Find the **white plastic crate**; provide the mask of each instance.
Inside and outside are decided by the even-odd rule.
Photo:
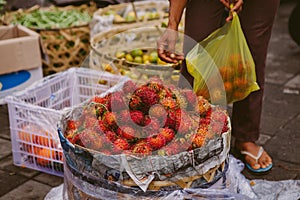
[[[8,105],[13,158],[14,165],[30,168],[55,175],[63,176],[63,155],[57,132],[57,124],[59,121],[62,113],[62,109],[73,106],[88,99],[93,96],[105,92],[110,88],[115,87],[127,80],[128,78],[124,76],[120,76],[85,68],[72,68],[68,70],[46,77],[40,81],[36,82],[24,91],[15,94],[5,98]]]

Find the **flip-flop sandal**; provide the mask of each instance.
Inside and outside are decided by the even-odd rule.
[[[249,164],[245,162],[245,164],[247,168],[250,172],[255,174],[256,175],[262,174],[261,175],[268,173],[271,170],[273,166],[272,163],[268,166],[265,168],[253,169]],[[263,147],[260,146],[259,151],[256,157],[255,155],[254,155],[247,151],[240,151],[241,154],[250,156],[252,158],[256,161],[257,164],[259,159],[260,158],[264,151]]]

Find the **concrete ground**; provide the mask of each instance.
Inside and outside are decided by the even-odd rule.
[[[249,179],[263,179],[276,181],[281,180],[300,180],[300,103],[300,47],[291,38],[288,32],[288,18],[295,4],[295,1],[283,1],[280,6],[274,27],[267,59],[266,82],[264,104],[262,117],[261,134],[259,142],[269,153],[272,157],[274,161],[274,166],[272,171],[268,175],[256,177],[250,174],[244,169],[243,174]],[[0,200],[20,199],[24,200],[35,199],[43,199],[50,189],[63,183],[63,178],[39,172],[34,170],[22,168],[13,165],[7,106],[3,104],[0,108]]]

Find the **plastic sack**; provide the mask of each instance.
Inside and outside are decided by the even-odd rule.
[[[194,83],[193,87],[195,92],[199,95],[203,96],[208,99],[213,103],[222,104],[229,104],[244,99],[253,91],[259,90],[259,86],[256,82],[255,65],[250,51],[241,28],[239,19],[237,14],[233,12],[233,17],[232,21],[227,23],[223,26],[215,31],[205,39],[197,44],[187,55],[186,59],[188,72],[194,77]]]

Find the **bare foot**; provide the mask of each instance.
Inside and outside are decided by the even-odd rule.
[[[249,164],[252,168],[256,170],[260,168],[266,168],[270,165],[272,164],[272,158],[268,155],[266,151],[264,151],[261,156],[258,160],[258,163],[256,163],[255,159],[251,158],[249,155],[245,155],[245,162]],[[259,146],[252,142],[236,142],[236,147],[241,151],[246,151],[256,156],[257,155],[258,155],[259,150]]]

